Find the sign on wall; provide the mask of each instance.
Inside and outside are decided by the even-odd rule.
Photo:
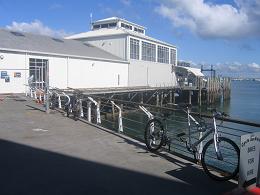
[[[240,161],[239,176],[239,186],[244,187],[254,184],[258,182],[259,182],[259,172],[260,172],[259,167],[260,146],[260,132],[255,133],[248,134],[241,136]]]
[[[7,77],[8,75],[7,71],[1,71],[1,79],[5,79],[6,75]]]
[[[21,72],[14,72],[14,77],[17,78],[21,78]]]

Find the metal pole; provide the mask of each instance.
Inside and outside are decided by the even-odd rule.
[[[260,154],[259,155],[258,168],[258,173],[256,179],[256,186],[260,188]],[[260,153],[260,151],[258,152]]]
[[[46,64],[46,68],[45,72],[46,78],[45,76],[46,82],[45,80],[46,84],[45,90],[46,96],[46,102],[45,106],[46,105],[45,109],[47,114],[51,113],[50,112],[49,103],[49,61],[47,61]]]

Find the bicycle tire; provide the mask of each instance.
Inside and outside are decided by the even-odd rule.
[[[164,129],[162,123],[157,119],[151,119],[147,124],[145,130],[144,136],[146,147],[147,145],[148,150],[154,152],[161,148],[161,145],[162,147],[164,140],[163,142],[164,134]],[[151,132],[152,123],[154,126],[154,132]],[[153,139],[154,138],[156,139]]]
[[[219,137],[218,139],[219,149],[222,155],[223,159],[224,160],[218,160],[217,157],[214,147],[214,139],[209,140],[205,145],[203,149],[202,154],[201,160],[202,166],[206,174],[214,180],[219,181],[227,181],[233,178],[238,174],[239,168],[239,163],[240,151],[238,146],[231,140],[227,138],[223,137]]]

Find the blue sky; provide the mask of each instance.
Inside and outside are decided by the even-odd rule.
[[[43,34],[53,36],[62,36],[87,31],[89,30],[90,17],[90,13],[93,13],[93,20],[114,16],[118,16],[147,27],[147,35],[173,44],[178,47],[178,58],[182,60],[191,61],[196,67],[200,64],[213,64],[220,74],[235,76],[260,77],[260,0],[156,0],[96,0],[90,1],[76,0],[72,1],[66,0],[47,0],[43,1],[23,0],[0,0],[0,27]]]

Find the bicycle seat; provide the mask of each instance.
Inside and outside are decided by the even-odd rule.
[[[188,109],[192,108],[192,104],[186,103],[180,103],[179,102],[178,107],[182,108],[186,108],[184,109],[188,108],[190,108]]]

